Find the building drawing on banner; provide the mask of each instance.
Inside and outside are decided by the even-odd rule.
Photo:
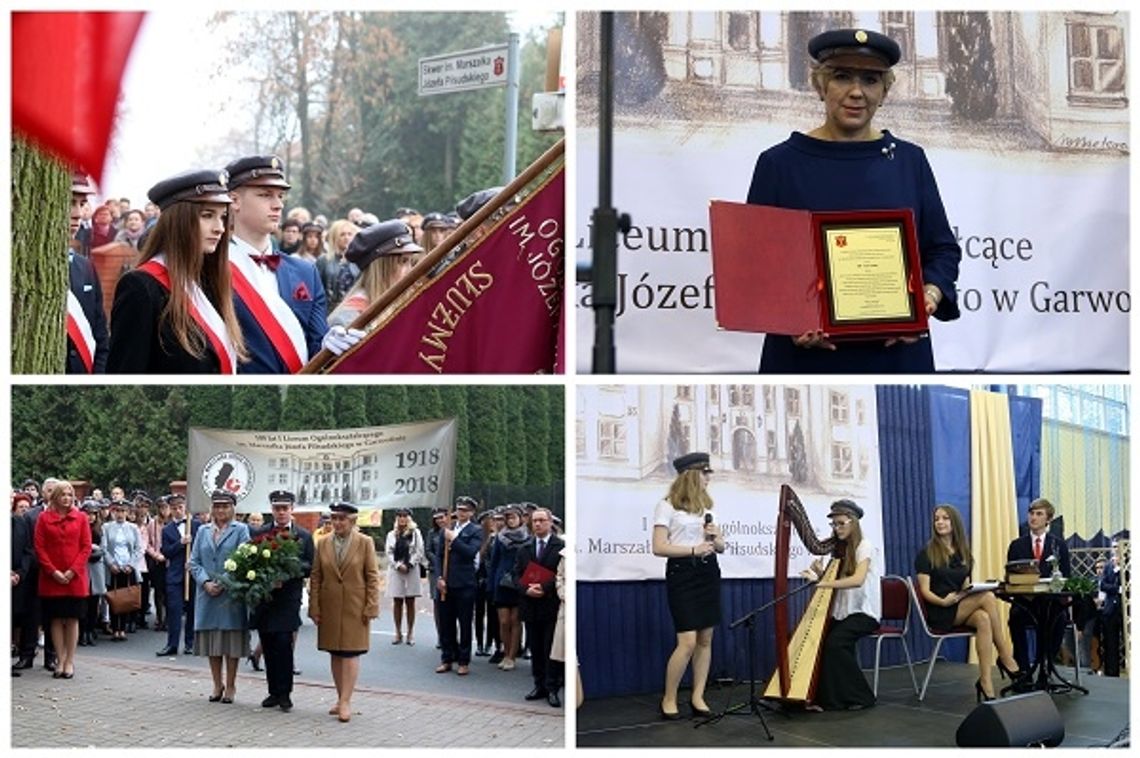
[[[298,505],[325,505],[340,501],[350,502],[359,505],[369,505],[381,494],[375,485],[381,479],[379,456],[374,453],[341,454],[337,453],[322,453],[318,455],[301,456],[294,454],[278,454],[268,460],[269,482],[274,489],[286,489],[295,493]]]
[[[615,93],[618,115],[622,120],[730,123],[759,119],[806,124],[817,118],[818,104],[809,79],[808,39],[829,28],[856,27],[881,31],[899,42],[902,52],[888,100],[892,121],[904,122],[908,136],[929,143],[971,132],[1008,150],[1047,149],[1125,157],[1130,153],[1127,72],[1128,14],[1123,12],[911,11],[698,11],[615,13]],[[583,124],[595,121],[597,111],[598,13],[578,13],[579,118]]]
[[[684,384],[663,386],[605,385],[580,389],[576,410],[576,458],[579,477],[618,480],[673,479],[672,459],[690,451],[707,451],[718,479],[724,475],[754,484],[757,488],[775,490],[785,481],[805,490],[829,491],[840,490],[853,496],[878,496],[869,488],[877,479],[877,437],[873,388],[823,385]]]

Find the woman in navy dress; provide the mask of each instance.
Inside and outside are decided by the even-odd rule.
[[[162,210],[162,215],[148,233],[138,267],[124,274],[117,283],[111,317],[111,334],[107,373],[183,374],[188,373],[235,373],[238,360],[245,357],[244,342],[234,309],[228,257],[229,243],[227,220],[229,202],[225,172],[193,171],[157,183],[147,194]]]
[[[1013,655],[1012,644],[1007,636],[992,592],[967,593],[973,562],[961,515],[951,505],[941,505],[935,508],[932,521],[932,535],[927,545],[916,556],[915,565],[919,593],[925,608],[928,625],[935,631],[948,631],[957,626],[974,627],[980,679],[974,685],[978,701],[994,699],[995,694],[992,678],[992,667],[995,661],[1002,674],[1018,679],[1023,676]]]
[[[808,47],[813,58],[811,81],[825,107],[824,123],[807,133],[795,132],[785,141],[763,152],[756,163],[747,203],[818,212],[908,208],[913,210],[918,240],[927,314],[944,322],[960,317],[955,291],[961,252],[946,216],[931,168],[921,148],[871,124],[895,77],[890,68],[900,59],[900,48],[891,38],[872,31],[848,29],[825,32],[811,39]],[[797,336],[766,335],[760,366],[760,372],[793,373],[921,373],[935,370],[930,339],[908,337],[834,344],[820,330]]]

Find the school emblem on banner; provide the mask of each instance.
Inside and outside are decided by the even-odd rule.
[[[236,452],[227,451],[215,455],[209,459],[202,470],[201,483],[203,493],[208,496],[218,489],[231,493],[241,502],[253,487],[255,477],[254,468],[248,458]]]

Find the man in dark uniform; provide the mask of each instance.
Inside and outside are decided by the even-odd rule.
[[[1011,542],[1007,551],[1007,561],[1037,560],[1041,577],[1046,578],[1052,575],[1052,557],[1056,557],[1058,569],[1064,577],[1071,576],[1070,556],[1067,546],[1061,538],[1049,533],[1049,525],[1056,513],[1051,501],[1041,498],[1030,503],[1028,511],[1028,533]],[[1015,658],[1021,672],[1031,671],[1026,633],[1027,627],[1034,625],[1033,617],[1026,611],[1016,605],[1011,608],[1008,622]],[[1051,649],[1047,652],[1050,657],[1055,657],[1060,648],[1067,619],[1067,613],[1058,613],[1054,629],[1049,634]],[[1034,616],[1042,617],[1048,609],[1044,606],[1044,602],[1035,602]],[[1039,643],[1042,637],[1042,630],[1038,629]]]
[[[69,249],[69,288],[66,319],[67,339],[66,372],[70,374],[104,373],[109,349],[106,317],[103,307],[103,293],[93,266],[88,259]],[[73,172],[72,176],[69,239],[73,239],[79,228],[82,205],[94,190],[89,178],[82,172]]]
[[[274,531],[286,531],[301,544],[300,560],[303,568],[303,576],[287,580],[274,590],[268,600],[253,609],[251,623],[257,630],[264,657],[268,695],[262,702],[263,708],[277,707],[286,712],[292,709],[291,693],[293,689],[294,664],[293,645],[294,635],[301,625],[300,610],[302,602],[304,578],[310,573],[314,555],[314,546],[311,533],[293,522],[294,493],[282,490],[271,492],[269,498],[274,522],[253,532],[251,536]]]
[[[461,496],[456,499],[457,524],[452,528],[444,528],[433,557],[438,578],[437,587],[442,596],[440,604],[441,663],[435,670],[437,674],[451,671],[453,663],[458,664],[457,673],[462,676],[468,675],[472,649],[472,627],[476,585],[475,560],[482,544],[483,532],[472,520],[477,504],[470,496]]]
[[[534,689],[524,697],[528,700],[546,699],[552,707],[561,707],[558,692],[562,685],[562,664],[549,659],[560,602],[555,589],[555,574],[565,543],[552,532],[552,514],[547,508],[536,508],[531,517],[533,537],[519,551],[513,571],[519,586],[523,618],[531,651],[531,664]],[[525,582],[528,567],[533,563],[547,569],[551,573],[540,581]]]
[[[198,519],[187,518],[184,497],[179,494],[172,494],[169,498],[171,514],[171,521],[164,526],[161,533],[161,552],[165,559],[166,607],[167,642],[164,648],[156,652],[157,657],[177,655],[179,639],[183,632],[183,613],[186,613],[184,653],[191,654],[193,649],[194,629],[194,604],[195,590],[189,576],[187,559],[193,539],[201,525]]]

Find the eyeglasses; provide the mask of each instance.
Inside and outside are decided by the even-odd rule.
[[[840,519],[838,520],[831,520],[830,523],[832,527],[843,527],[848,526],[852,521],[844,519]]]

